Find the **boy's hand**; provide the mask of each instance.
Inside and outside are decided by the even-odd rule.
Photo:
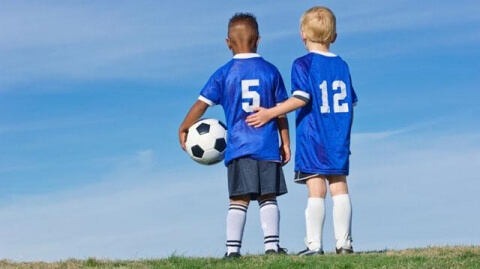
[[[187,138],[188,130],[179,130],[179,141],[181,146],[184,151],[186,150],[186,148],[185,143]]]
[[[280,152],[282,160],[282,166],[286,165],[290,160],[291,158],[291,154],[290,147],[288,146],[282,145],[280,148]]]
[[[209,105],[204,102],[199,100],[197,100],[191,108],[181,125],[180,125],[178,133],[180,145],[185,152],[186,148],[185,143],[186,142],[188,130],[205,112],[207,110],[208,106]]]
[[[255,114],[253,114],[249,115],[246,119],[247,124],[256,128],[260,127],[264,125],[272,119],[273,117],[270,115],[269,110],[261,107],[257,107],[252,109]]]

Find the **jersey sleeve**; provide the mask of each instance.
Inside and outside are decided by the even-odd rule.
[[[210,106],[214,106],[220,102],[220,94],[222,85],[221,80],[222,73],[218,69],[210,78],[204,86],[200,93],[200,95],[198,99],[206,103]]]
[[[292,89],[291,94],[292,92],[292,97],[295,97],[300,99],[306,102],[309,102],[311,94],[308,85],[308,73],[307,69],[304,65],[303,66],[299,60],[296,60],[293,64],[291,74]]]

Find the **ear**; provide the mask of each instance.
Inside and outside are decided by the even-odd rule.
[[[307,37],[305,33],[301,30],[300,31],[301,38],[305,46],[307,45]]]
[[[232,49],[231,40],[230,42],[229,38],[226,38],[225,40],[227,45],[230,50]]]
[[[261,39],[261,36],[258,36],[256,43],[256,46],[257,48]]]
[[[307,40],[307,37],[303,30],[300,30],[300,33],[302,40],[305,40],[303,41]]]

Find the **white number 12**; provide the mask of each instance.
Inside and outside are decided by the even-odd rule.
[[[347,97],[346,85],[343,81],[339,80],[335,80],[332,84],[332,89],[335,91],[340,90],[340,92],[334,93],[333,98],[334,105],[333,109],[334,113],[344,113],[349,112],[349,108],[348,103],[344,103],[340,104],[340,101],[342,101]],[[330,113],[330,108],[329,104],[328,95],[327,81],[325,79],[319,86],[321,90],[322,96],[322,104],[320,109],[322,113]]]

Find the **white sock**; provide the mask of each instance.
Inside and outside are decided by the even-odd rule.
[[[316,198],[312,197],[308,199],[307,207],[305,211],[306,227],[306,237],[305,242],[309,250],[317,250],[322,249],[322,237],[323,227],[325,219],[325,198]]]
[[[336,248],[351,248],[352,246],[351,228],[352,214],[352,209],[351,202],[349,194],[343,194],[341,195],[337,195],[332,197],[333,203],[333,221],[335,233],[336,243]]]
[[[279,228],[280,214],[276,199],[266,199],[268,200],[259,201],[260,211],[260,218],[264,236],[264,247],[266,251],[272,249],[278,252],[279,236]]]
[[[231,203],[228,210],[227,219],[227,226],[226,224],[227,232],[227,244],[226,242],[227,250],[227,254],[234,252],[240,253],[240,251],[242,240],[244,228],[246,220],[246,215],[248,207],[244,205]]]

